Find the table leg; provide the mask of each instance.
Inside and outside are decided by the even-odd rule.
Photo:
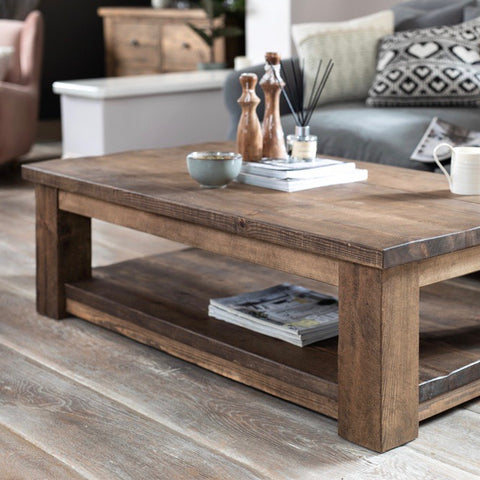
[[[339,369],[338,426],[339,434],[349,440],[378,452],[383,452],[412,440],[418,436],[419,339],[419,295],[418,272],[414,264],[383,270],[352,264],[341,264],[339,275]]]
[[[36,185],[36,248],[37,270],[37,311],[42,314],[57,319],[63,318],[68,315],[65,310],[65,283],[85,279],[91,277],[91,219],[86,217],[74,214],[60,210],[58,204],[58,189],[41,185]]]

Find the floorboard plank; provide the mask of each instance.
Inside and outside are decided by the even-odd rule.
[[[462,470],[480,478],[480,415],[465,409],[457,408],[432,418],[421,424],[418,439],[412,444],[417,452],[422,453],[431,458],[439,458],[441,462]]]
[[[475,480],[479,477],[469,473],[461,469],[444,464],[433,458],[421,454],[412,449],[408,449],[408,454],[401,456],[397,455],[383,456],[372,460],[373,466],[345,476],[342,480],[382,480],[386,479],[391,480],[424,480],[428,479],[443,480]]]
[[[259,479],[264,478],[247,468],[201,446],[121,404],[76,383],[1,345],[0,347],[0,423],[70,466],[87,478],[110,479],[188,479],[192,478],[205,479],[232,478]]]
[[[4,427],[0,425],[0,477],[4,480],[10,479],[21,480],[21,479],[28,480],[85,480],[86,478],[56,459]]]
[[[477,399],[467,403],[462,407],[465,408],[467,410],[471,411],[480,415],[480,400]]]
[[[305,478],[306,472],[322,472],[333,475],[354,471],[374,453],[338,438],[336,421],[238,384],[177,359],[80,320],[70,319],[59,322],[37,315],[33,306],[14,296],[0,293],[0,302],[5,308],[5,319],[0,325],[0,343],[76,381],[117,401],[210,449],[218,451],[235,461],[247,464],[269,478],[284,479]]]

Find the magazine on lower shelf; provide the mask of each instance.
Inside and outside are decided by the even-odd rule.
[[[285,283],[262,290],[250,292],[231,297],[211,299],[208,312],[210,316],[251,330],[266,335],[283,340],[298,346],[303,346],[338,335],[338,302],[336,298],[313,291],[300,286]]]
[[[237,182],[287,192],[293,192],[320,187],[357,182],[367,180],[368,176],[368,171],[364,169],[356,169],[356,168],[336,175],[332,175],[310,178],[287,178],[281,179],[246,173],[240,173],[236,180]]]
[[[290,178],[303,179],[329,176],[342,174],[346,172],[350,172],[355,169],[355,163],[326,158],[317,157],[314,161],[294,161],[279,159],[266,159],[259,162],[243,162],[241,173],[260,175],[273,178],[284,179]]]
[[[471,146],[480,147],[480,132],[470,130],[441,120],[437,117],[433,117],[422,138],[409,159],[426,163],[434,163],[433,151],[438,144],[443,143],[447,143],[454,147],[457,146]],[[447,160],[451,153],[449,148],[439,149],[437,155],[440,160]]]

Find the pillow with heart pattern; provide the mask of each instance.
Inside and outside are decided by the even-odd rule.
[[[475,106],[480,105],[480,18],[456,25],[436,27],[400,32],[381,38],[377,58],[376,76],[368,94],[367,104],[371,106]]]

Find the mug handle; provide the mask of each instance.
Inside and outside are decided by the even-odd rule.
[[[453,147],[450,145],[446,143],[441,143],[434,148],[433,152],[433,156],[435,161],[441,170],[445,175],[447,178],[449,185],[451,191],[452,189],[452,179],[450,175],[444,167],[439,160],[437,156],[437,151],[442,147],[448,147],[453,153]]]

